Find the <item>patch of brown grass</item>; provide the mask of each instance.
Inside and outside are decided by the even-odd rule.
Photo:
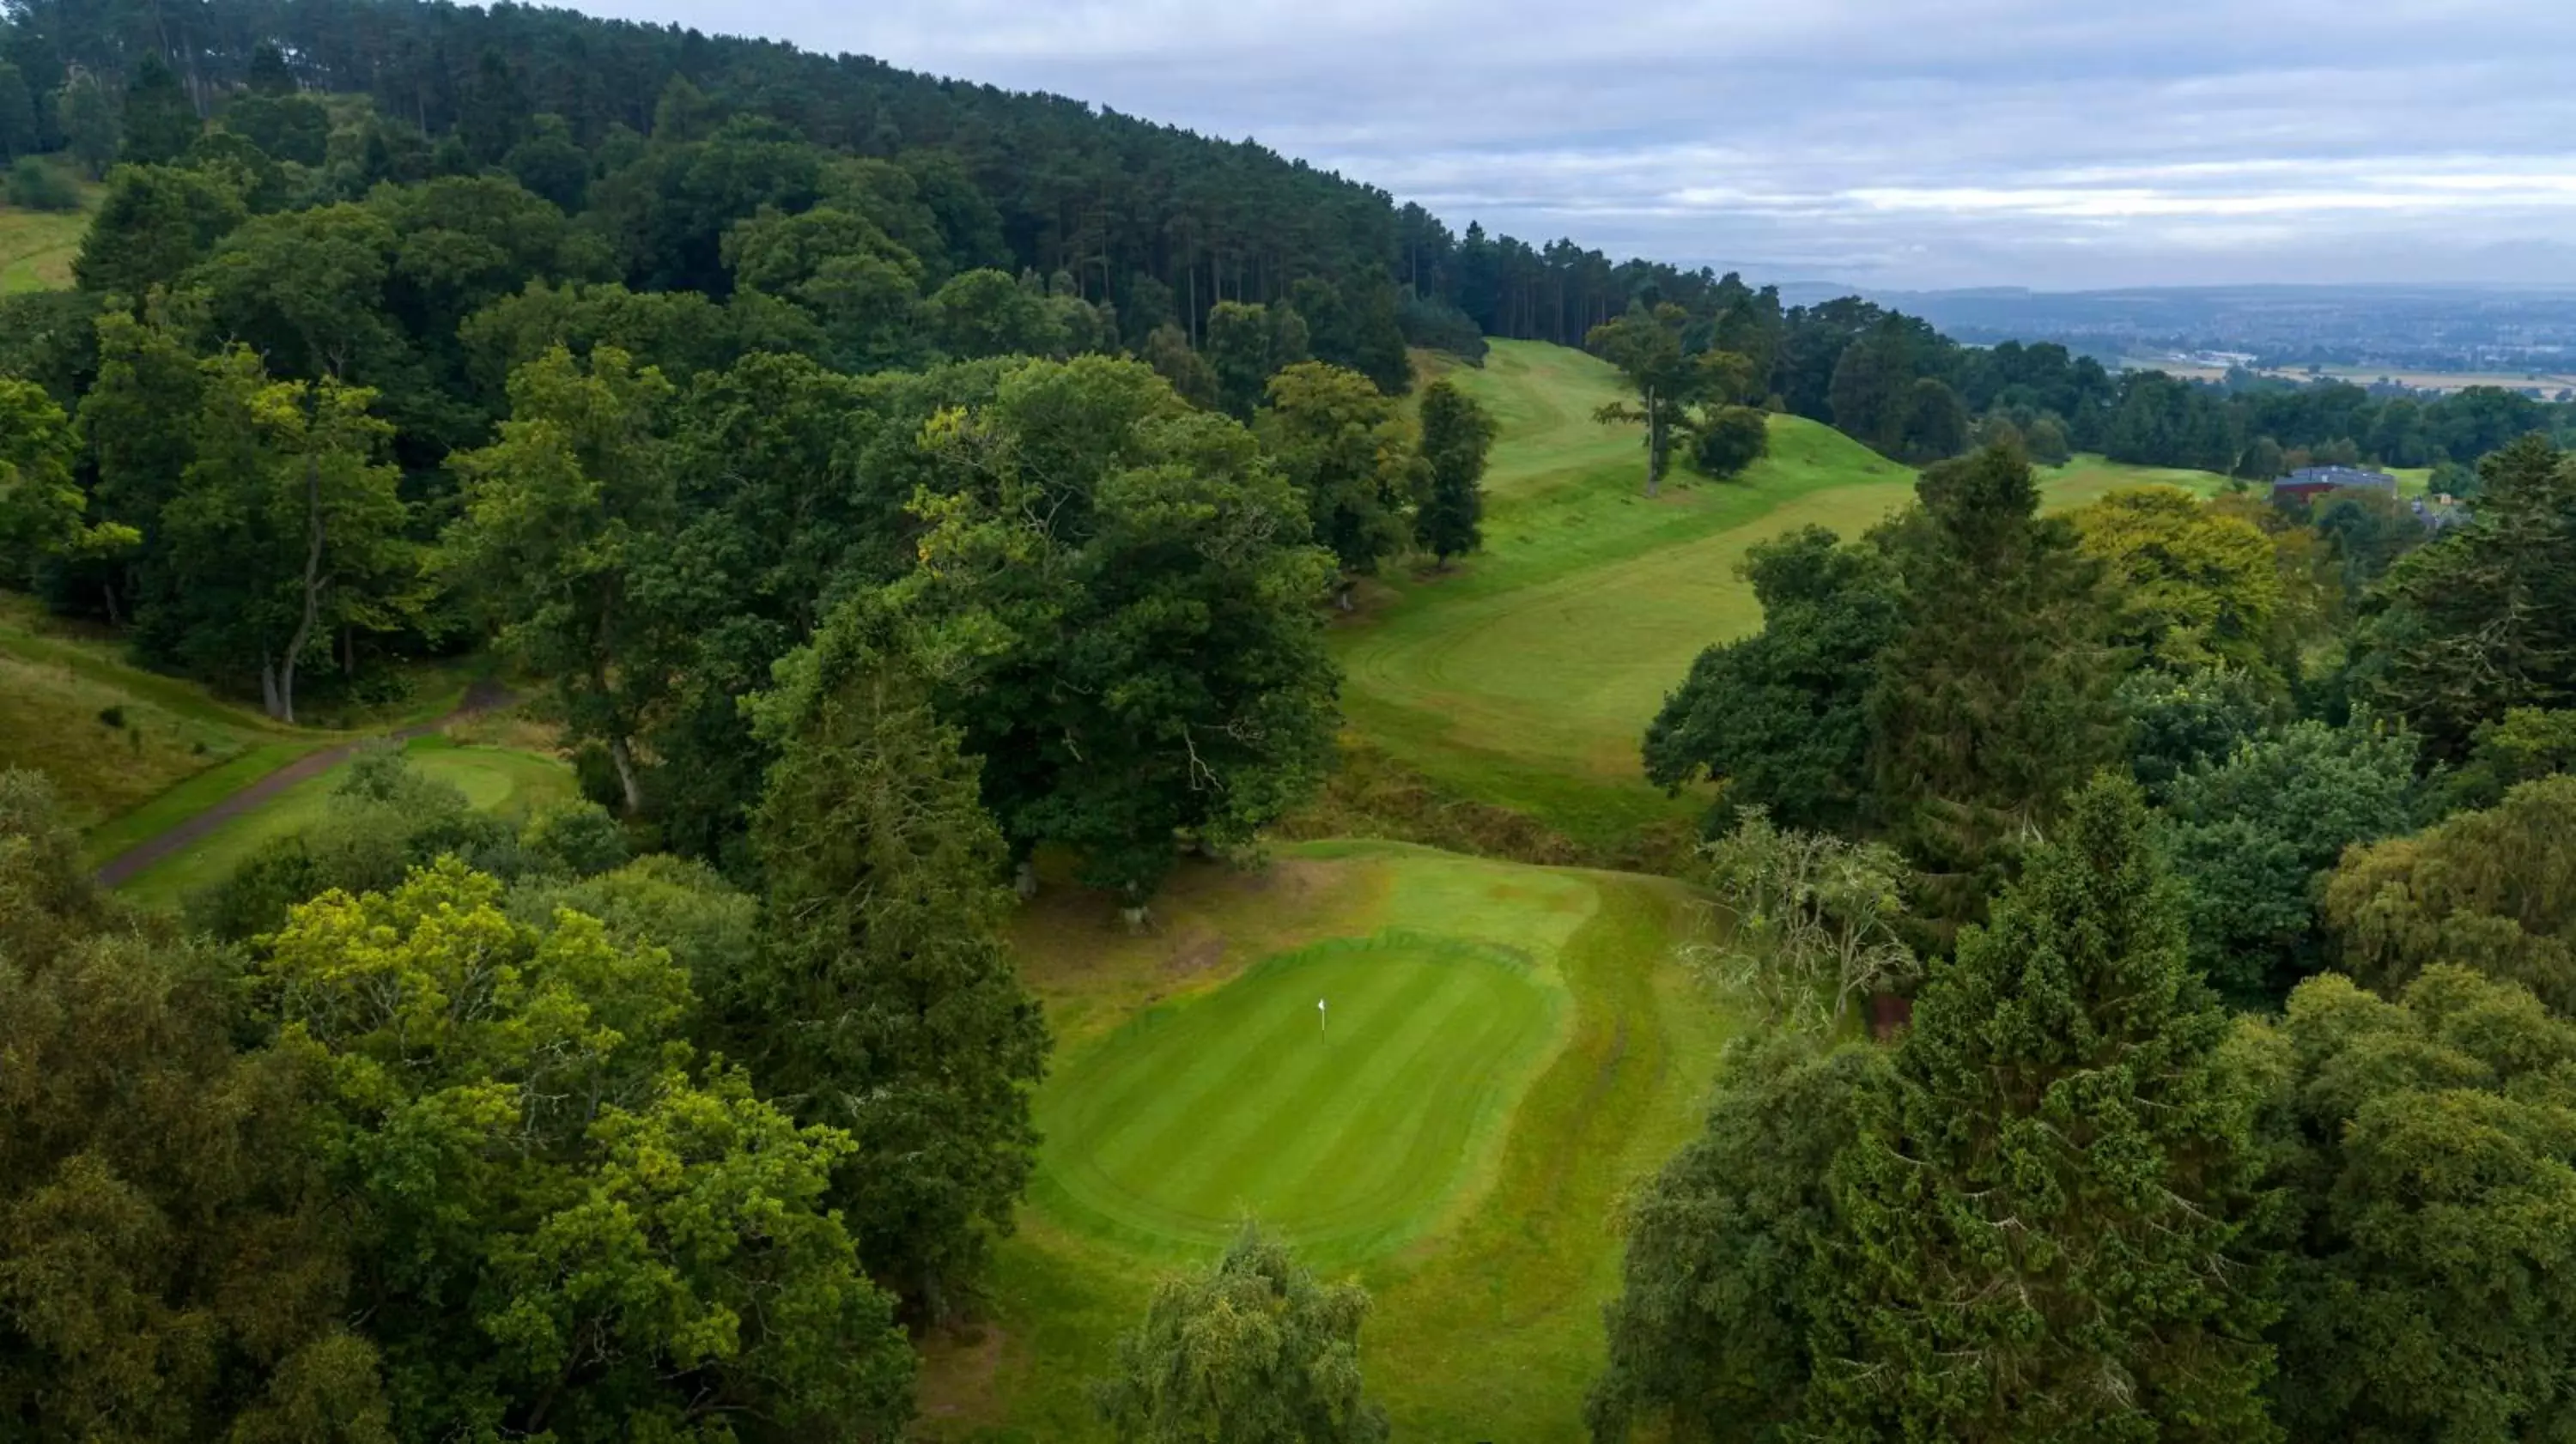
[[[1522,812],[1448,792],[1361,736],[1344,733],[1336,767],[1315,801],[1273,827],[1274,835],[1293,841],[1348,837],[1402,841],[1482,857],[1540,865],[1576,865],[1670,874],[1687,859],[1694,837],[1687,823],[1679,819],[1641,829],[1614,847],[1587,847]]]

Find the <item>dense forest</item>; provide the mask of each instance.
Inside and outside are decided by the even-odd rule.
[[[2547,1438],[2576,1420],[2576,1094],[2569,767],[2576,767],[2576,469],[2568,410],[2490,388],[2439,399],[2108,371],[2055,345],[1970,347],[1859,299],[1796,308],[1738,278],[1491,236],[1257,147],[851,58],[546,10],[365,0],[11,1],[0,37],[0,152],[19,196],[70,170],[101,187],[72,288],[0,299],[0,553],[9,585],[285,722],[402,686],[396,661],[493,649],[576,760],[585,800],[505,823],[385,749],[358,758],[304,831],[272,839],[169,919],[98,889],[43,777],[0,775],[0,1433],[46,1440],[895,1439],[912,1416],[917,1339],[972,1314],[1035,1163],[1031,1103],[1051,1042],[1005,937],[1044,853],[1141,926],[1184,851],[1236,859],[1326,784],[1342,723],[1325,619],[1383,567],[1474,555],[1495,418],[1412,353],[1480,357],[1490,336],[1584,345],[1632,389],[1600,419],[1640,425],[1650,496],[1677,465],[1723,482],[1798,415],[1922,470],[1914,504],[1857,538],[1809,526],[1753,547],[1744,568],[1764,626],[1703,653],[1640,741],[1647,777],[1716,797],[1686,871],[1722,920],[1695,961],[1768,1024],[1728,1052],[1704,1131],[1634,1197],[1592,1423],[1597,1438]],[[1251,1229],[1208,1273],[1166,1284],[1096,1398],[1120,1438],[1379,1439],[1356,1344],[1367,1301]],[[2137,489],[2048,515],[2036,471],[2082,451],[2262,482],[2305,460],[2423,467],[2467,508],[2432,526],[2394,498]],[[1898,1040],[1864,1040],[1861,1010],[1911,997]]]

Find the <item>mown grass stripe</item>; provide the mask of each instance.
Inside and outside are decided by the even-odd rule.
[[[1525,961],[1503,950],[1434,936],[1394,934],[1322,944],[1268,960],[1211,994],[1148,1014],[1105,1040],[1047,1088],[1040,1102],[1045,1155],[1035,1197],[1073,1226],[1158,1253],[1224,1238],[1246,1212],[1328,1256],[1359,1257],[1415,1233],[1476,1164],[1475,1140],[1486,1138],[1552,1037],[1561,994]],[[1330,1023],[1319,1037],[1313,1003],[1327,998]]]
[[[1175,1088],[1118,1126],[1098,1148],[1100,1175],[1132,1198],[1161,1200],[1163,1208],[1202,1227],[1222,1227],[1236,1215],[1235,1205],[1257,1182],[1242,1175],[1256,1152],[1277,1137],[1278,1117],[1295,1100],[1335,1091],[1350,1082],[1347,1074],[1326,1071],[1335,1055],[1317,1042],[1300,1001],[1312,987],[1334,989],[1359,1006],[1396,1007],[1437,983],[1408,969],[1371,969],[1346,978],[1328,964],[1270,968],[1257,989],[1227,990],[1204,1005],[1192,1045],[1202,1056],[1190,1072],[1198,1088]],[[1259,1021],[1246,1029],[1244,1014],[1257,1006]]]

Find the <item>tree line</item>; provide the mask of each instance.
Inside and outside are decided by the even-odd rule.
[[[2238,371],[2221,384],[2189,381],[2151,370],[2112,371],[2055,343],[1961,346],[1916,318],[1853,297],[1785,309],[1773,288],[1755,289],[1733,274],[1716,278],[1661,278],[1624,290],[1631,300],[1588,308],[1580,343],[1618,368],[1642,401],[1604,417],[1649,425],[1649,480],[1661,477],[1676,436],[1688,437],[1699,471],[1729,477],[1763,453],[1745,412],[1765,410],[1823,422],[1891,458],[1917,466],[1945,460],[1995,441],[2009,441],[2039,465],[2060,466],[2082,451],[2122,462],[2198,470],[2263,484],[2306,464],[2364,464],[2436,470],[2435,491],[2472,501],[2478,492],[2476,461],[2527,433],[2576,434],[2576,410],[2489,385],[2440,396],[2381,396],[2346,382],[2299,384]]]
[[[1721,784],[1697,874],[1717,903],[1707,976],[1772,1026],[1727,1053],[1703,1131],[1636,1198],[1590,1426],[1605,1441],[1651,1426],[1676,1438],[2524,1438],[2548,1432],[2576,1406],[2557,1273],[2576,1171],[2562,1082],[2576,1023],[2565,878],[2576,744],[2568,650],[2554,640],[2576,506],[2576,457],[2534,434],[2485,457],[2474,517],[2436,535],[2378,495],[2286,504],[2145,488],[2044,516],[2026,457],[2004,444],[1926,470],[1914,506],[1854,541],[1812,527],[1754,548],[1745,570],[1766,612],[1760,633],[1704,652],[1644,739],[1650,774]],[[1857,1039],[1858,997],[1910,992],[1912,1018],[1892,1044]]]
[[[1796,307],[1731,275],[1607,257],[1564,240],[1536,246],[1471,225],[1460,235],[1422,208],[1251,145],[1214,141],[1069,101],[917,76],[862,57],[807,55],[788,46],[541,10],[344,0],[289,5],[229,0],[174,14],[154,5],[28,2],[0,33],[0,156],[62,149],[95,175],[123,155],[167,160],[191,144],[192,117],[226,113],[225,128],[283,164],[355,163],[334,188],[354,200],[375,182],[503,170],[610,242],[598,272],[637,289],[728,293],[753,284],[824,311],[843,364],[893,365],[889,298],[908,278],[934,285],[978,267],[1036,276],[1127,350],[1164,357],[1177,381],[1196,369],[1181,354],[1242,345],[1242,326],[1220,340],[1219,306],[1294,307],[1314,354],[1402,389],[1406,342],[1477,356],[1487,335],[1576,344],[1632,311],[1676,307],[1689,318],[1684,350],[1731,350],[1754,366],[1745,402],[1820,420],[1914,464],[1959,454],[2008,426],[2044,464],[2077,451],[2263,479],[2307,460],[2450,467],[2446,481],[2466,484],[2474,459],[2528,430],[2560,428],[2567,410],[2493,387],[2427,399],[2234,375],[2222,386],[2106,369],[2055,344],[1962,347],[1919,320],[1852,298]],[[783,226],[759,250],[752,281],[722,252],[724,227],[771,206],[791,216],[819,205],[874,221],[882,241],[842,220]],[[343,133],[315,104],[331,96],[370,96],[368,123]],[[272,168],[241,155],[270,197],[278,199]]]

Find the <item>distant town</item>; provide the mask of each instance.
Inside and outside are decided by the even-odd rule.
[[[2387,392],[2445,392],[2490,385],[2548,401],[2576,399],[2576,290],[2455,286],[2237,286],[2050,293],[2016,289],[1868,293],[1871,299],[1924,317],[1946,333],[1968,343],[2053,341],[2111,365],[2217,381],[2233,373],[2296,381],[2336,379]]]

